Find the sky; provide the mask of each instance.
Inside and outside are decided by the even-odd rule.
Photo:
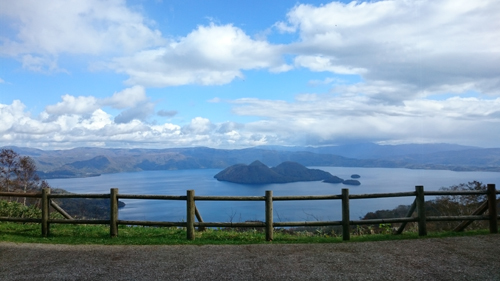
[[[430,143],[449,143],[482,147],[500,147],[500,0],[472,1],[468,0],[342,1],[327,2],[311,0],[298,1],[132,0],[54,0],[48,1],[0,0],[0,146],[19,146],[46,149],[67,149],[77,147],[139,148],[204,147],[235,149],[262,145],[319,146],[372,142],[380,144]]]

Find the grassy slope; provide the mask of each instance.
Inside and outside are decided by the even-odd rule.
[[[292,234],[285,232],[276,231],[272,242],[265,242],[265,233],[251,230],[243,232],[239,232],[231,230],[209,229],[204,232],[196,232],[196,238],[193,242],[186,239],[186,231],[180,228],[134,227],[120,226],[118,237],[112,239],[109,235],[109,226],[93,225],[51,225],[51,235],[47,238],[41,237],[41,228],[39,224],[28,224],[0,222],[0,241],[20,243],[42,243],[65,244],[134,245],[176,245],[189,244],[193,245],[226,244],[305,243],[337,243],[342,242],[342,238],[332,233],[310,232],[300,232]],[[406,232],[401,235],[383,234],[361,235],[352,235],[350,241],[354,242],[411,239],[419,238],[417,233]],[[428,238],[437,237],[459,236],[487,234],[487,229],[478,231],[429,233]]]

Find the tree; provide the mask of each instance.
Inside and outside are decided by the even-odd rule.
[[[449,195],[447,196],[440,196],[435,199],[429,207],[434,208],[438,216],[458,216],[471,215],[481,204],[487,200],[486,195]],[[487,191],[487,186],[481,182],[473,181],[472,182],[464,183],[448,187],[441,188],[440,190],[451,191]],[[456,222],[441,222],[436,224],[436,227],[445,230],[456,228]],[[467,229],[480,229],[486,227],[486,222],[478,221],[474,221]]]
[[[49,186],[45,181],[40,180],[36,172],[36,165],[33,159],[27,156],[21,156],[11,149],[2,149],[0,152],[0,190],[9,192],[22,191],[25,193],[29,191],[36,191]],[[24,197],[23,204],[26,205],[26,197]]]
[[[15,169],[19,166],[18,159],[18,154],[11,149],[2,149],[0,152],[0,190],[10,192],[13,185],[13,177],[15,177]]]

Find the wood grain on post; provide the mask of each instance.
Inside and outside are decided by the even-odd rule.
[[[415,188],[417,193],[416,198],[416,202],[418,218],[418,226],[419,236],[427,236],[426,219],[425,204],[424,187],[422,186],[416,186]]]
[[[118,193],[118,189],[116,188],[111,188],[110,191],[110,236],[113,237],[117,237],[118,235],[118,199],[117,197]]]
[[[342,189],[342,224],[343,232],[342,236],[343,240],[350,240],[350,218],[349,197],[349,189]]]
[[[50,193],[50,188],[43,188],[42,191],[42,222],[41,220],[42,228],[42,236],[46,238],[49,234],[50,230],[50,226],[48,222],[49,218],[49,200],[48,196]]]
[[[265,193],[265,220],[266,226],[266,241],[272,241],[273,239],[273,200],[272,195],[273,197],[273,192],[269,190]]]
[[[488,199],[488,203],[489,221],[489,225],[490,233],[498,233],[498,214],[496,201],[496,191],[495,184],[488,184],[487,187],[488,195],[487,193]]]
[[[186,199],[187,205],[187,239],[190,240],[194,240],[195,238],[195,230],[194,226],[195,218],[195,204],[194,197],[195,193],[194,190],[187,190],[187,201]]]

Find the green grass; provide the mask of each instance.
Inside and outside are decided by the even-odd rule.
[[[273,242],[265,241],[265,233],[256,230],[240,231],[220,229],[208,229],[203,232],[196,232],[196,238],[193,242],[186,239],[186,230],[182,228],[138,227],[119,226],[118,237],[111,238],[109,234],[109,226],[101,225],[72,225],[54,224],[50,226],[50,236],[46,238],[41,237],[41,228],[40,224],[0,222],[0,241],[20,243],[36,243],[69,244],[130,245],[224,245],[250,244],[325,243],[339,243],[348,241],[342,241],[342,237],[338,236],[333,233],[311,232],[305,232],[275,231]],[[406,232],[401,235],[384,234],[352,235],[350,242],[359,242],[380,241],[424,238],[413,232]],[[488,234],[487,229],[462,232],[431,232],[426,238],[461,236]]]

